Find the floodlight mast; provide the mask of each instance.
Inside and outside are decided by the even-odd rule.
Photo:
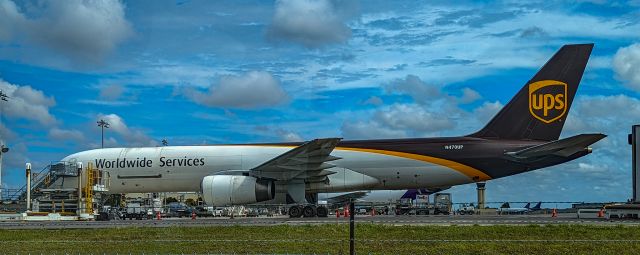
[[[4,137],[0,137],[0,200],[2,200],[3,199],[2,194],[2,160],[3,154],[9,151],[9,148],[5,146]],[[3,104],[1,102],[4,101],[4,102],[8,102],[8,95],[6,94],[1,90],[0,91],[0,128],[2,127],[2,106]]]
[[[109,128],[109,123],[102,119],[100,119],[97,123],[101,128],[101,148],[104,148],[104,130],[105,128]]]

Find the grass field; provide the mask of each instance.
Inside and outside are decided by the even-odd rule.
[[[125,228],[48,230],[0,230],[0,254],[76,254],[80,253],[107,254],[152,254],[179,253],[218,254],[222,253],[251,254],[257,253],[320,254],[348,254],[349,249],[348,236],[348,225],[325,224],[321,225],[287,226],[288,225],[270,226],[190,227],[146,228],[129,227]],[[359,224],[356,229],[356,250],[358,254],[637,254],[640,249],[640,227],[622,226],[557,225],[539,226],[535,225],[525,226],[399,226]]]

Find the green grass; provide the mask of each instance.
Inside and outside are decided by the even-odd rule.
[[[128,227],[124,228],[49,230],[0,230],[0,253],[7,254],[66,254],[91,253],[95,254],[188,253],[237,253],[244,254],[263,253],[348,254],[348,224],[289,226],[285,225],[271,226],[186,227],[149,228]],[[358,254],[624,254],[636,254],[640,247],[640,227],[626,226],[555,225],[539,226],[535,225],[525,226],[401,226],[358,224],[356,231],[356,250]]]

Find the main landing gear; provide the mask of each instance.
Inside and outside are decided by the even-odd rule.
[[[289,214],[290,218],[298,218],[304,216],[305,218],[320,217],[327,217],[328,215],[328,211],[327,207],[323,206],[309,205],[294,205],[289,208]]]

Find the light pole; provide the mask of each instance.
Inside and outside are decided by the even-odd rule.
[[[2,171],[2,155],[10,150],[9,149],[9,148],[5,146],[3,137],[0,137],[0,202],[2,199]],[[1,89],[0,92],[0,100],[2,101],[8,101],[8,95],[6,95]],[[2,116],[2,104],[0,104],[0,129],[2,126],[1,118]]]
[[[104,148],[104,130],[105,128],[109,128],[109,123],[102,119],[97,122],[97,123],[101,128],[101,147]]]

